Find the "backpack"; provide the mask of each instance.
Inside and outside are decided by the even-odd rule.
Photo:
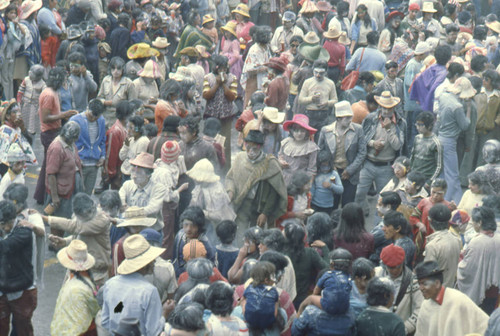
[[[246,301],[244,317],[249,327],[257,329],[265,329],[271,327],[276,320],[275,313],[275,305],[278,299],[278,295],[277,291],[274,287],[262,285],[257,286],[249,285],[245,291],[244,294]]]
[[[328,288],[324,288],[322,292],[322,296],[321,303],[324,311],[332,315],[338,315],[345,314],[349,310],[350,304],[350,294],[352,286],[349,276],[345,274],[340,271],[329,271],[324,274],[330,279]]]

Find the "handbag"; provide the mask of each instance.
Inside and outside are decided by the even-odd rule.
[[[342,80],[341,85],[341,90],[346,91],[352,89],[356,84],[359,77],[359,70],[363,57],[365,50],[365,48],[363,48],[358,67],[350,73]]]

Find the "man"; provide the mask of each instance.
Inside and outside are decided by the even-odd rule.
[[[159,294],[156,288],[145,279],[145,276],[153,272],[156,258],[160,256],[166,249],[151,246],[141,234],[134,234],[126,239],[123,245],[125,255],[125,259],[118,268],[118,275],[108,280],[103,288],[103,294],[102,319],[101,324],[103,328],[109,332],[116,330],[121,320],[126,319],[138,319],[140,328],[141,334],[147,336],[157,336],[163,331],[165,324],[165,320],[162,314],[162,306]]]
[[[422,9],[422,17],[416,20],[421,26],[425,30],[430,31],[434,37],[439,38],[440,36],[440,31],[441,27],[439,23],[433,16],[437,11],[434,7],[433,2],[424,2]]]
[[[32,260],[33,254],[33,230],[23,225],[23,221],[16,221],[16,208],[13,202],[5,200],[0,202],[0,227],[3,237],[0,242],[0,335],[5,336],[9,335],[11,315],[12,315],[12,322],[18,335],[26,335],[30,336],[34,335],[31,320],[34,311],[37,305],[37,290],[34,286],[34,276]]]
[[[489,180],[490,185],[492,185],[494,190],[500,190],[500,142],[494,138],[490,140],[486,141],[483,147],[482,152],[483,162],[484,160],[485,164],[476,168],[476,171],[481,171],[486,172]]]
[[[271,227],[275,220],[286,212],[287,200],[287,195],[286,188],[280,166],[276,158],[271,154],[265,154],[261,151],[264,140],[262,132],[255,130],[250,130],[245,140],[245,144],[246,152],[241,152],[237,154],[233,165],[227,175],[226,180],[226,189],[231,200],[235,211],[238,215],[235,221],[238,226],[237,240],[240,244],[244,231],[251,226],[256,225],[263,228],[267,223]]]
[[[368,46],[365,48],[359,48],[355,51],[346,67],[346,71],[350,71],[355,70],[359,68],[359,72],[368,71],[374,71],[376,70],[385,73],[386,56],[380,51],[377,48],[379,37],[378,33],[376,31],[372,31],[367,34],[367,40]]]
[[[455,283],[457,270],[461,247],[461,241],[448,230],[451,213],[450,209],[445,204],[435,204],[429,211],[430,225],[435,232],[427,236],[427,242],[424,253],[424,261],[435,261],[443,272],[443,286],[453,288]]]
[[[104,163],[106,155],[106,136],[105,121],[103,116],[104,110],[104,106],[101,100],[97,99],[92,99],[89,103],[87,111],[81,113],[70,118],[70,121],[76,122],[80,127],[80,133],[79,137],[75,143],[82,163],[82,173],[84,190],[83,191],[89,195],[92,195],[96,180],[98,170]]]
[[[180,66],[185,66],[190,71],[192,76],[196,83],[196,87],[199,94],[201,96],[203,92],[203,84],[205,75],[205,71],[201,65],[197,64],[197,61],[200,54],[196,48],[192,47],[187,47],[180,51]]]
[[[457,148],[457,141],[459,134],[469,127],[472,108],[472,103],[470,100],[476,93],[470,81],[466,77],[461,77],[439,97],[439,119],[440,121],[438,138],[443,147],[443,157],[444,177],[448,185],[448,188],[445,197],[448,201],[454,201],[457,205],[462,197],[462,191],[459,178],[459,170]]]
[[[283,15],[282,21],[284,26],[277,27],[270,43],[270,47],[273,53],[278,54],[290,48],[291,38],[294,36],[299,36],[303,37],[304,35],[303,31],[295,25],[296,20],[296,16],[294,12],[290,11],[286,11]]]
[[[346,32],[347,36],[351,36],[351,23],[349,19],[348,20],[349,8],[350,8],[349,3],[345,1],[337,2],[336,11],[337,9],[337,15],[331,19],[328,25],[328,29],[336,27],[338,31]]]
[[[270,81],[267,86],[266,93],[266,97],[264,101],[265,105],[270,107],[274,107],[281,111],[285,111],[288,100],[289,89],[290,83],[288,77],[284,75],[287,68],[285,61],[280,57],[275,57],[270,59],[266,65],[269,69],[268,74],[268,78]]]
[[[361,125],[363,121],[370,113],[374,112],[380,107],[374,98],[375,95],[371,92],[371,93],[367,94],[365,99],[352,104],[351,106],[353,113],[353,117],[352,122]]]
[[[374,87],[375,80],[375,76],[369,71],[360,72],[356,85],[352,89],[348,90],[343,93],[343,100],[347,100],[352,104],[365,99],[368,94],[371,93]]]
[[[391,95],[400,99],[400,103],[396,106],[396,110],[399,114],[403,115],[403,108],[405,96],[403,84],[403,80],[397,77],[398,75],[398,64],[394,61],[387,61],[385,65],[386,75],[376,86],[373,91],[376,96],[380,94],[384,91],[390,91]]]
[[[397,314],[404,322],[406,334],[410,335],[414,333],[416,328],[420,307],[424,299],[419,289],[417,278],[409,267],[405,265],[405,252],[402,247],[391,244],[382,249],[381,256],[382,265],[375,268],[375,275],[379,277],[388,277],[393,281],[395,288],[395,295],[392,307],[393,312]]]
[[[166,187],[162,184],[154,183],[151,179],[154,167],[154,158],[152,154],[143,152],[129,162],[132,166],[131,180],[126,181],[119,190],[120,197],[123,205],[127,207],[134,206],[140,207],[143,215],[156,219],[156,223],[151,227],[158,231],[164,227],[162,212],[163,202],[166,191]]]
[[[375,96],[375,99],[380,106],[378,112],[373,112],[364,119],[362,125],[367,145],[367,157],[360,174],[360,178],[355,198],[355,202],[362,204],[365,202],[366,196],[373,182],[375,182],[378,194],[393,176],[392,164],[403,148],[406,129],[406,121],[393,110],[400,101],[400,99],[391,95],[389,91],[384,91],[381,96]]]
[[[326,61],[322,60],[316,60],[313,65],[313,77],[305,80],[299,95],[299,103],[305,105],[305,115],[309,117],[310,122],[310,126],[316,129],[320,129],[327,124],[330,118],[330,113],[333,106],[338,101],[335,84],[331,79],[325,78],[328,66]],[[319,135],[316,132],[315,136],[315,140],[318,140]]]
[[[371,231],[374,237],[374,253],[371,254],[369,258],[375,265],[378,265],[380,261],[381,250],[392,243],[391,239],[386,239],[384,229],[385,224],[383,219],[386,214],[391,211],[396,211],[401,204],[401,198],[397,192],[393,191],[386,191],[380,193],[377,203],[376,207],[377,213],[380,221]]]
[[[417,323],[415,336],[465,335],[475,333],[482,335],[486,330],[489,316],[485,313],[466,295],[457,290],[443,286],[443,272],[439,269],[438,264],[434,261],[428,261],[418,265],[415,269],[417,279],[424,298],[419,314]]]
[[[318,143],[320,150],[327,150],[332,154],[334,166],[341,178],[344,191],[341,195],[334,195],[334,206],[340,205],[340,197],[342,197],[342,207],[346,204],[354,201],[357,186],[362,165],[366,156],[366,144],[363,130],[361,126],[352,122],[353,113],[348,101],[342,101],[335,104],[335,109],[336,121],[329,125],[322,128],[320,132]]]
[[[458,289],[466,295],[488,314],[492,313],[498,301],[500,282],[500,255],[498,252],[500,248],[500,235],[497,231],[497,224],[495,220],[495,211],[485,206],[473,208],[472,217],[474,224],[480,226],[479,234],[473,238],[467,246],[464,253],[464,257],[460,262],[458,266],[457,281]],[[496,204],[498,208],[498,197]]]
[[[180,140],[177,129],[179,125],[181,119],[179,116],[171,115],[164,119],[161,133],[156,137],[150,140],[148,145],[147,152],[154,155],[154,159],[155,161],[160,158],[161,154],[161,149],[163,145],[166,141],[175,141],[179,142]]]
[[[446,45],[450,47],[452,52],[452,55],[458,56],[461,49],[462,49],[461,45],[456,42],[457,41],[458,33],[460,32],[460,28],[455,24],[451,23],[446,26],[446,38],[443,40],[441,40],[440,45]]]
[[[345,46],[338,41],[341,35],[341,31],[335,27],[331,27],[328,31],[323,33],[324,38],[326,39],[323,46],[328,52],[330,56],[328,63],[328,78],[335,82],[338,82],[339,78],[344,77],[345,67],[346,50]]]

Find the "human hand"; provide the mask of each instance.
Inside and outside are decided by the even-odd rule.
[[[376,140],[375,142],[374,140],[374,148],[378,151],[382,150],[384,146],[384,142],[380,140]]]
[[[320,103],[316,104],[318,105],[318,108],[323,109],[327,109],[328,107],[328,103],[326,102],[322,102],[324,103]]]
[[[282,159],[278,159],[278,161],[282,168],[288,168],[289,166],[289,165],[286,161]]]
[[[427,231],[425,224],[421,223],[423,222],[419,222],[415,225],[418,227],[419,231],[423,233],[424,235]]]
[[[80,70],[82,76],[86,77],[87,73],[87,70],[85,66],[83,65],[81,65]]]
[[[163,315],[166,319],[174,309],[175,307],[175,301],[171,299],[167,299],[167,300],[163,305],[162,307]]]
[[[305,220],[307,217],[307,215],[303,212],[294,212],[294,216],[299,219],[301,220]]]
[[[27,227],[33,229],[33,224],[30,222],[26,220],[19,220],[18,225],[22,226],[23,227]]]
[[[331,187],[331,183],[327,180],[326,180],[322,183],[322,187],[325,188],[329,188]]]
[[[105,160],[104,157],[101,157],[98,161],[96,165],[98,167],[104,166],[103,165]]]
[[[344,170],[341,175],[341,178],[344,180],[346,180],[350,178],[350,174],[345,170]]]
[[[312,247],[318,247],[320,248],[326,246],[326,245],[323,241],[319,240],[315,240],[312,244],[309,245]]]
[[[125,138],[124,143],[127,147],[128,146],[130,145],[130,138],[126,137],[128,138]]]
[[[260,228],[264,227],[267,222],[267,216],[264,214],[260,214],[257,219],[257,226],[262,227]]]
[[[51,202],[55,209],[58,209],[60,205],[60,200],[58,196],[59,195],[51,195],[52,197],[52,202]]]
[[[248,244],[245,243],[240,249],[238,253],[238,256],[240,259],[244,259],[248,254],[248,248],[249,248]]]
[[[453,211],[457,209],[457,207],[456,203],[452,200],[449,204],[449,207],[451,211]]]
[[[73,110],[69,110],[65,112],[63,112],[63,119],[68,119],[73,116],[79,113],[77,112],[79,111]]]
[[[185,182],[187,183],[183,183],[177,190],[179,193],[188,189],[189,185],[189,183]]]
[[[61,237],[54,235],[50,234],[48,237],[50,245],[56,249],[58,250],[66,246],[66,241]]]
[[[231,191],[228,191],[227,193],[229,197],[229,198],[232,202],[234,195],[235,194]]]

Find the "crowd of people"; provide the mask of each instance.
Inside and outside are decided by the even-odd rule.
[[[415,336],[500,335],[500,135],[500,2],[496,0],[386,0],[247,0],[0,0],[0,96],[2,100],[0,137],[0,336],[38,334],[31,321],[44,280],[44,259],[53,252],[66,271],[49,326],[51,335],[225,335],[330,335]],[[38,173],[36,188],[32,196],[25,182],[27,169]]]

